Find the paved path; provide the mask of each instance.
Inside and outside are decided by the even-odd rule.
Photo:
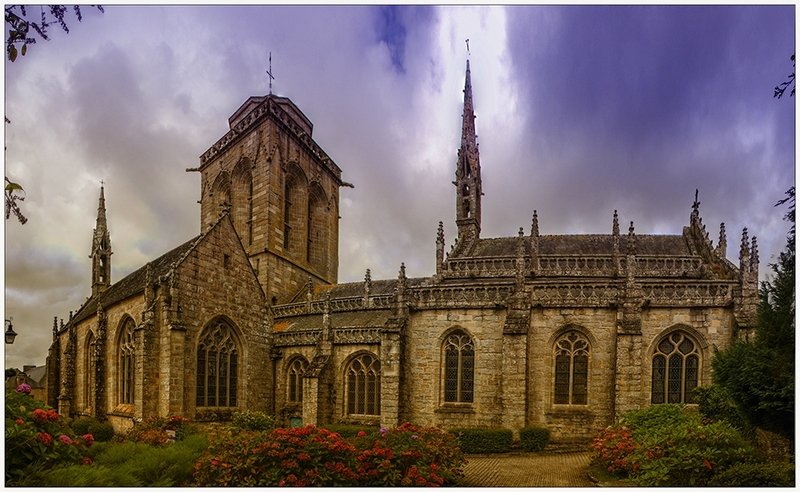
[[[547,453],[543,454],[529,453],[490,455],[468,455],[468,463],[464,469],[465,473],[464,486],[512,487],[593,487],[597,485],[588,478],[589,452],[574,452],[572,453]]]

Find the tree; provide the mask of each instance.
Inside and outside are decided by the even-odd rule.
[[[65,5],[51,5],[47,7],[47,12],[43,6],[38,7],[40,11],[40,21],[32,21],[27,17],[28,9],[35,9],[36,7],[21,5],[6,5],[5,10],[5,20],[8,33],[6,48],[8,59],[13,63],[19,54],[26,55],[27,47],[37,42],[36,35],[48,41],[47,29],[53,24],[58,24],[68,34],[69,29],[64,18],[68,10]],[[74,5],[73,9],[78,21],[82,20],[80,6]],[[92,6],[103,12],[102,6]],[[22,44],[19,51],[15,45]]]
[[[794,441],[794,401],[795,301],[795,188],[791,187],[786,193],[787,197],[779,201],[777,207],[789,203],[789,209],[784,218],[792,223],[787,239],[786,249],[779,255],[778,261],[770,266],[774,275],[770,280],[762,282],[759,291],[760,303],[758,309],[754,340],[750,342],[737,341],[727,350],[718,352],[712,360],[714,383],[724,387],[741,413],[754,426],[780,434]]]

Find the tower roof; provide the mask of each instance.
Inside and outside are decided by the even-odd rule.
[[[475,124],[475,119],[469,60],[466,61],[466,70],[464,94],[464,106],[462,116],[461,154],[470,168],[469,175],[476,175],[479,168],[479,157]]]

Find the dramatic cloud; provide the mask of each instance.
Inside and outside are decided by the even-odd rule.
[[[7,354],[8,365],[43,364],[54,317],[66,318],[89,296],[90,249],[101,179],[104,183],[113,251],[112,280],[118,280],[151,259],[199,233],[200,175],[184,171],[199,165],[198,157],[228,130],[227,118],[250,96],[269,92],[269,57],[272,52],[273,92],[291,98],[314,123],[314,137],[356,187],[341,189],[340,281],[359,281],[369,267],[375,279],[395,277],[403,261],[410,277],[433,274],[437,224],[443,220],[448,245],[456,234],[453,176],[459,143],[465,64],[470,59],[484,184],[482,236],[514,236],[520,226],[528,233],[534,208],[538,211],[542,234],[610,233],[614,209],[640,233],[679,233],[688,222],[695,189],[700,189],[701,215],[715,244],[720,221],[727,224],[729,258],[736,264],[742,227],[759,237],[762,270],[783,247],[788,226],[774,205],[794,182],[794,98],[772,99],[772,88],[788,76],[795,43],[794,6],[559,7],[309,6],[108,6],[103,13],[85,7],[83,23],[72,20],[69,34],[52,30],[52,40],[31,46],[26,56],[5,64],[6,174],[25,187],[27,225],[6,221],[5,312],[20,335]]]

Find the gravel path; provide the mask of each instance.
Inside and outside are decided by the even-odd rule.
[[[489,455],[468,455],[469,462],[464,469],[465,475],[464,486],[511,487],[592,487],[597,485],[588,478],[589,452],[575,452],[573,453],[549,453],[545,454],[529,453]]]

